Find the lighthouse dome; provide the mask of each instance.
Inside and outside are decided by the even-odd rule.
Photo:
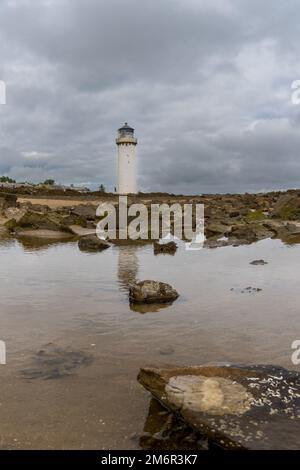
[[[125,122],[124,126],[123,126],[118,130],[120,138],[122,136],[126,136],[128,135],[133,136],[134,132],[134,130],[133,128],[129,126],[127,122]]]

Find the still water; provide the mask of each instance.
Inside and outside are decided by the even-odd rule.
[[[168,364],[197,365],[209,362],[228,363],[271,363],[298,370],[291,362],[291,343],[300,337],[300,292],[299,288],[300,266],[300,245],[284,245],[280,240],[267,240],[248,246],[186,251],[181,246],[175,256],[162,255],[154,256],[152,246],[115,246],[101,253],[87,254],[79,251],[76,243],[51,244],[9,240],[0,240],[0,339],[7,343],[7,364],[0,366],[1,387],[0,398],[0,448],[7,449],[135,449],[139,447],[150,404],[150,395],[135,381],[139,368],[146,365],[164,366]],[[179,291],[180,299],[164,308],[131,309],[128,300],[128,285],[135,280],[151,279],[169,282]],[[269,263],[263,266],[251,266],[250,261],[263,258]],[[263,289],[258,292],[241,292],[248,286]]]

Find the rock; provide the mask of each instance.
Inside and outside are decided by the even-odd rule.
[[[150,402],[148,414],[144,427],[143,433],[140,435],[139,444],[142,449],[147,450],[168,450],[166,451],[175,450],[208,450],[208,445],[207,440],[197,433],[187,425],[180,420],[172,413],[163,408],[157,400],[153,399]]]
[[[8,220],[4,225],[5,228],[10,232],[14,232],[17,226],[17,222],[15,218]]]
[[[8,208],[13,207],[17,207],[17,196],[13,194],[5,193],[0,193],[0,211],[2,211]]]
[[[242,207],[240,210],[240,215],[245,216],[246,216],[250,213],[250,209],[245,207]]]
[[[65,232],[56,230],[55,231],[51,230],[39,229],[35,229],[37,230],[27,230],[21,231],[23,230],[17,232],[17,237],[20,238],[26,237],[27,238],[34,238],[50,240],[71,240],[74,236],[70,233]]]
[[[286,220],[300,220],[300,198],[299,194],[295,193],[288,193],[283,195],[282,195],[274,206],[272,213],[272,216]]]
[[[4,217],[8,219],[14,219],[17,221],[24,215],[26,211],[24,208],[18,207],[10,207],[6,209],[3,212]]]
[[[260,265],[265,265],[269,263],[267,262],[262,259],[258,260],[255,260],[251,262],[250,263],[250,264],[255,266]]]
[[[35,212],[43,213],[44,214],[50,212],[51,209],[50,208],[48,205],[38,204],[30,204],[30,209]]]
[[[297,225],[289,223],[285,223],[280,226],[277,227],[277,238],[281,239],[283,241],[287,241],[291,240],[295,237],[299,237],[300,231],[299,227],[297,227]]]
[[[222,239],[210,238],[206,240],[205,239],[204,246],[206,248],[218,248],[228,246],[231,242],[232,244],[232,239],[229,243],[229,239],[225,238]]]
[[[71,214],[62,218],[62,223],[67,226],[69,226],[69,227],[74,225],[79,226],[85,228],[87,227],[87,221],[84,217],[73,214]]]
[[[69,231],[65,225],[61,221],[61,219],[55,215],[50,216],[49,214],[43,214],[29,210],[19,219],[17,223],[17,227],[24,229],[41,229],[55,231]]]
[[[240,211],[236,210],[231,210],[233,211],[229,212],[229,217],[231,218],[235,218],[240,216]]]
[[[84,228],[81,226],[76,225],[72,225],[70,226],[69,227],[70,231],[75,235],[77,235],[81,237],[89,235],[95,235],[96,229],[94,228]]]
[[[179,295],[173,287],[166,283],[149,280],[138,282],[131,286],[129,293],[129,298],[131,302],[136,303],[164,303],[171,302],[177,299]]]
[[[154,242],[154,254],[166,253],[167,254],[175,254],[177,247],[176,243],[172,241],[165,243]]]
[[[240,293],[251,293],[249,294],[261,292],[262,290],[263,289],[259,288],[248,286],[248,287],[241,289],[239,289],[231,288],[231,291],[238,291]]]
[[[81,204],[80,204],[71,209],[71,213],[75,216],[83,218],[87,220],[94,220],[96,217],[96,211],[97,207],[93,205]]]
[[[270,238],[274,237],[274,231],[270,229],[269,229],[263,224],[251,224],[251,229],[255,235],[255,236],[257,240],[261,240],[266,238]]]
[[[99,239],[96,235],[88,235],[83,237],[79,240],[78,245],[79,249],[83,251],[101,251],[106,249],[110,247],[110,244],[104,240]]]
[[[217,235],[222,235],[231,231],[231,227],[228,226],[220,223],[211,223],[206,226],[205,231],[206,236],[209,237]]]
[[[299,449],[300,445],[300,373],[273,366],[217,366],[210,365],[206,366],[158,369],[152,368],[141,369],[138,378],[139,382],[167,409],[172,412],[186,424],[199,433],[208,438],[209,442],[225,449]]]
[[[250,243],[257,241],[257,236],[254,230],[252,229],[250,224],[247,224],[243,225],[238,225],[233,227],[231,235],[236,238],[244,240]]]

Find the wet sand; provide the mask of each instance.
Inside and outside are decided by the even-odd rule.
[[[71,207],[83,204],[91,204],[97,206],[101,203],[101,199],[90,199],[84,198],[80,199],[60,198],[50,198],[44,197],[46,198],[24,197],[18,197],[18,203],[24,203],[29,202],[33,204],[37,204],[46,205],[51,208],[54,209],[61,207]]]

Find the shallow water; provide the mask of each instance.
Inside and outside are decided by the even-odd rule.
[[[249,246],[231,247],[186,252],[182,246],[175,256],[162,255],[154,256],[152,246],[115,246],[101,253],[87,254],[79,251],[76,243],[33,244],[11,240],[0,240],[0,339],[7,343],[7,365],[0,367],[1,380],[0,419],[1,423],[0,448],[32,448],[133,449],[139,447],[150,403],[150,395],[135,381],[139,368],[146,365],[186,364],[197,365],[209,362],[228,363],[271,363],[298,370],[291,362],[291,343],[300,337],[299,299],[300,245],[285,245],[279,240],[265,240]],[[153,279],[168,282],[178,290],[180,297],[173,305],[131,310],[128,301],[128,286],[133,279]],[[262,266],[251,266],[250,261],[263,258],[269,264]],[[248,286],[263,289],[257,292],[241,292]]]

